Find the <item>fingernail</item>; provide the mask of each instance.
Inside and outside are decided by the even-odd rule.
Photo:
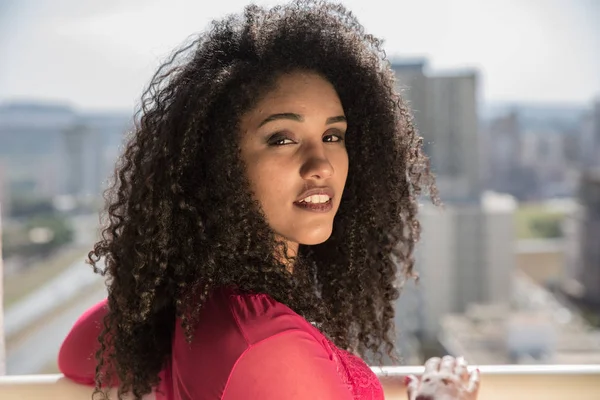
[[[410,376],[405,376],[404,379],[404,383],[407,387],[409,385],[412,380]]]

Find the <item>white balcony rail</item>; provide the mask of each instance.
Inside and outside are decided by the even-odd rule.
[[[481,366],[482,382],[479,400],[563,400],[567,399],[588,400],[600,400],[600,365],[575,365],[571,366],[539,365],[532,366],[515,365],[511,366]],[[91,399],[92,388],[76,384],[60,375],[32,375],[28,376],[8,376],[0,377],[0,399],[5,400],[38,399],[51,399],[78,400]],[[423,371],[422,367],[386,367],[382,368],[373,368],[378,375],[384,387],[386,400],[407,399],[402,378],[409,374],[419,375]],[[147,400],[154,399],[154,395],[148,395]]]

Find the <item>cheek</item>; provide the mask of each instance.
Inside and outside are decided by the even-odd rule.
[[[248,170],[248,175],[251,186],[257,198],[262,203],[263,207],[267,207],[271,203],[279,204],[281,196],[289,192],[290,183],[295,181],[289,177],[286,168],[282,168],[281,163],[267,162],[256,162]]]
[[[335,161],[334,167],[338,176],[338,180],[339,179],[345,183],[348,174],[349,164],[349,160],[348,155],[346,151],[345,151],[337,157]]]

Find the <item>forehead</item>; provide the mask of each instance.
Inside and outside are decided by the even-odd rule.
[[[339,114],[342,110],[341,102],[332,84],[320,75],[310,72],[292,72],[278,77],[273,88],[264,94],[255,106],[254,111],[275,112],[302,112],[303,110],[307,112],[318,110],[324,113],[336,112]]]

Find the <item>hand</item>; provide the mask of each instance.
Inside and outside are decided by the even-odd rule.
[[[461,357],[456,358],[449,356],[444,356],[442,359],[435,357],[426,361],[424,374],[419,378],[413,375],[406,377],[407,389],[409,400],[476,400],[479,388],[480,378],[479,370],[475,370],[469,374],[466,361]]]

